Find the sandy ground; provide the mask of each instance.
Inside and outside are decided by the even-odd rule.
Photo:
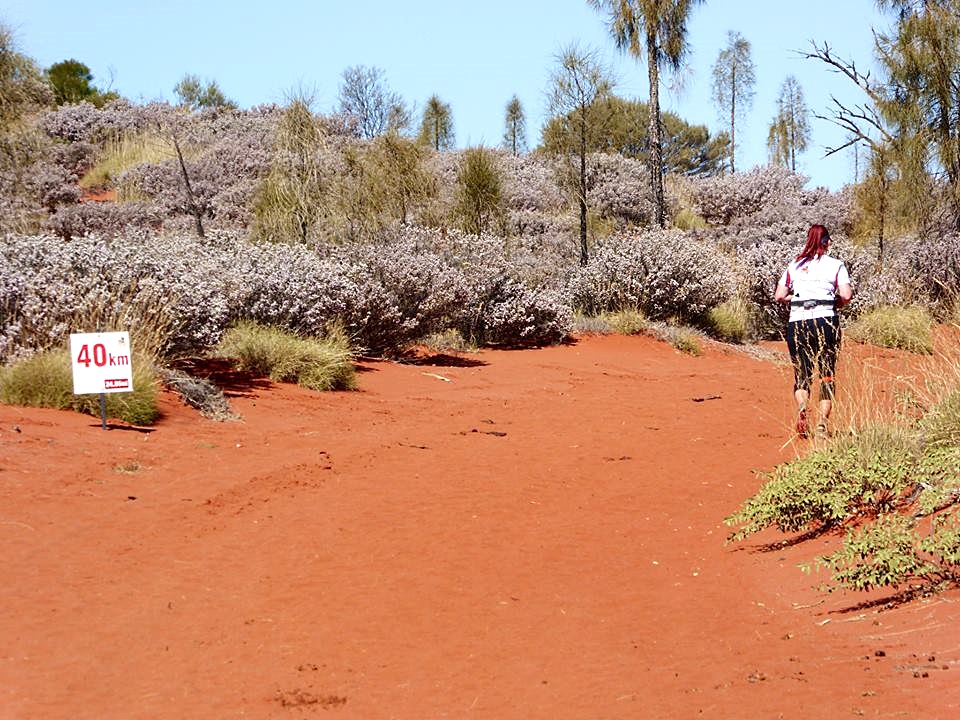
[[[162,396],[163,418],[151,429],[137,429],[67,412],[0,406],[0,718],[470,718],[957,718],[960,711],[960,593],[889,607],[877,596],[819,592],[797,566],[837,542],[833,537],[769,549],[781,536],[772,532],[742,544],[726,544],[724,518],[758,488],[762,473],[803,449],[791,436],[788,368],[718,347],[692,358],[647,337],[587,337],[567,346],[436,358],[432,364],[361,363],[360,391],[322,394],[237,376],[223,377],[242,422],[219,423],[205,419],[170,393]]]

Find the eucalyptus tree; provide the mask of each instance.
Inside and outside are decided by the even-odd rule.
[[[781,86],[777,102],[777,113],[769,128],[767,144],[771,163],[789,167],[792,171],[796,172],[796,154],[808,149],[810,138],[809,111],[806,105],[802,88],[796,78],[791,75],[786,78]]]
[[[358,65],[349,67],[344,70],[339,91],[339,108],[341,113],[355,119],[358,133],[362,138],[371,139],[390,131],[404,131],[410,122],[409,112],[402,98],[397,94],[391,91],[385,80],[385,73],[381,68]]]
[[[649,145],[651,189],[654,200],[656,224],[662,227],[666,226],[666,219],[663,180],[663,159],[659,94],[660,70],[664,65],[678,71],[687,52],[687,23],[692,6],[702,4],[703,0],[587,0],[588,4],[607,15],[609,30],[618,48],[627,52],[635,58],[645,57],[647,63],[649,90]]]
[[[738,116],[751,106],[755,93],[755,68],[751,56],[751,44],[737,32],[728,31],[728,44],[719,54],[712,68],[713,85],[712,86],[713,98],[720,112],[728,121],[730,144],[730,172],[735,173],[736,129]]]
[[[590,144],[591,138],[597,134],[597,124],[604,121],[605,115],[601,112],[603,103],[610,95],[613,85],[610,73],[597,59],[594,51],[582,51],[575,45],[570,45],[557,56],[557,67],[552,71],[548,93],[550,114],[560,123],[561,129],[557,136],[567,140],[554,150],[562,156],[573,161],[577,165],[572,175],[579,211],[580,264],[586,265],[588,261],[587,205],[587,155],[592,149]]]
[[[449,104],[442,102],[438,95],[433,95],[428,100],[424,108],[418,138],[421,143],[430,147],[437,151],[451,149],[455,142],[452,112]]]
[[[513,95],[505,108],[505,128],[503,140],[503,147],[516,155],[526,149],[526,119],[522,104],[517,96]]]

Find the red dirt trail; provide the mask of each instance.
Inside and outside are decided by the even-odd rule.
[[[571,345],[524,351],[486,351],[432,364],[361,363],[359,392],[315,393],[294,386],[236,380],[230,399],[242,422],[216,423],[163,393],[161,419],[149,432],[67,412],[0,406],[0,718],[336,718],[340,719],[511,718],[957,718],[960,711],[960,593],[889,607],[850,593],[824,594],[796,567],[837,542],[829,537],[763,552],[762,545],[784,539],[774,532],[741,544],[726,544],[724,518],[759,487],[761,473],[799,452],[790,434],[790,381],[786,367],[711,346],[701,358],[684,355],[648,337],[585,337]]]

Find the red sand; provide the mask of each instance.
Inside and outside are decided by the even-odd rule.
[[[960,712],[960,593],[889,607],[850,593],[821,594],[796,566],[837,541],[821,539],[764,553],[760,545],[782,539],[776,532],[739,545],[726,545],[723,519],[759,486],[759,472],[793,456],[787,368],[714,347],[700,358],[683,355],[646,337],[584,338],[574,345],[527,351],[486,351],[446,365],[363,363],[359,392],[324,394],[262,382],[235,387],[232,402],[243,422],[213,423],[164,393],[162,420],[148,432],[65,412],[0,406],[0,538],[4,555],[0,602],[0,718],[14,718],[497,718],[956,718]]]

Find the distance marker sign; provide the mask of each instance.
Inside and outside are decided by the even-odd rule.
[[[76,333],[70,335],[70,347],[73,376],[73,394],[95,394],[133,391],[131,352],[128,332]]]

